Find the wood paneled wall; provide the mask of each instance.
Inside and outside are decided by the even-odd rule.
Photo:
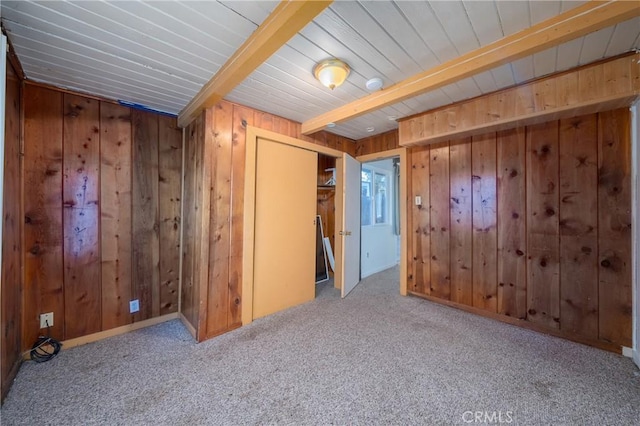
[[[224,333],[241,325],[241,296],[244,202],[245,144],[246,125],[250,125],[355,154],[356,142],[325,132],[320,132],[309,137],[302,135],[300,123],[232,103],[223,101],[204,112],[186,128],[184,186],[184,227],[182,314],[199,341]],[[326,200],[322,208],[329,214],[331,200]]]
[[[4,400],[21,363],[22,338],[21,333],[22,305],[22,246],[21,235],[22,213],[21,206],[22,174],[21,151],[21,82],[11,65],[7,63],[5,114],[3,203],[2,222],[2,245],[1,298],[0,339],[0,400]]]
[[[178,311],[178,286],[181,186],[182,136],[174,118],[146,112],[75,94],[27,84],[24,91],[24,239],[25,265],[23,334],[22,347],[29,348],[39,334],[39,314],[54,312],[53,337],[64,340],[78,337]],[[132,298],[140,301],[140,312],[129,314],[129,302]]]
[[[356,147],[355,156],[360,156],[396,149],[400,147],[398,130],[393,130],[356,141]]]
[[[575,116],[611,110],[627,106],[634,102],[640,92],[640,68],[638,64],[640,53],[629,52],[619,56],[534,80],[530,82],[429,111],[400,120],[399,127],[400,144],[404,146],[453,140],[485,132],[506,130],[519,126],[538,124]]]
[[[422,207],[411,204],[409,218],[412,238],[408,286],[411,293],[568,338],[613,350],[631,346],[632,306],[631,291],[631,151],[629,111],[625,108],[428,145],[411,148],[410,200],[421,195]]]

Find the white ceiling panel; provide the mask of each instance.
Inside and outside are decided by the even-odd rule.
[[[497,87],[502,88],[511,86],[515,84],[515,81],[512,68],[510,64],[506,64],[491,70],[492,74]]]
[[[565,70],[570,68],[574,66],[580,62],[580,56],[582,49],[584,41],[584,37],[567,42],[557,47],[557,52],[556,65],[558,69]]]
[[[454,46],[458,56],[480,47],[480,44],[472,27],[469,18],[462,1],[452,1],[443,2],[431,2],[430,5],[441,26]]]
[[[495,3],[499,16],[504,36],[511,35],[519,31],[532,25],[528,2],[524,1],[497,1]]]
[[[393,2],[374,2],[369,1],[361,3],[367,12],[377,23],[385,31],[394,39],[396,45],[396,49],[401,49],[404,53],[410,57],[420,70],[426,70],[437,65],[439,61],[420,36],[411,25],[398,25],[398,22],[406,22],[406,19],[398,4]]]
[[[225,0],[218,2],[233,11],[239,16],[249,20],[256,25],[259,25],[273,10],[280,2],[272,0],[246,1],[227,1]],[[212,1],[191,1],[186,5],[206,16],[209,15],[209,4]]]
[[[556,64],[557,54],[557,48],[552,48],[547,50],[537,53],[533,55],[533,61],[534,77],[538,77],[550,74],[554,72],[557,68],[557,62]]]
[[[137,103],[162,111],[178,113],[278,5],[277,1],[41,1],[5,1],[0,6],[2,22],[22,64],[27,78],[104,97]],[[386,87],[584,3],[580,1],[397,1],[336,1],[226,96],[228,100],[301,122],[367,95],[365,82],[372,77],[381,77]],[[511,86],[531,79],[625,52],[638,47],[640,32],[640,17],[507,64],[338,125],[332,132],[354,139],[370,136],[369,127],[380,133],[397,127],[397,119]],[[321,85],[311,74],[315,64],[330,57],[342,58],[353,69],[346,83],[332,92]]]
[[[604,55],[606,57],[614,56],[628,51],[635,47],[636,49],[640,44],[640,33],[638,29],[640,28],[640,17],[627,21],[616,25]]]
[[[587,35],[584,40],[580,58],[580,64],[586,64],[603,58],[608,47],[613,33],[613,27],[609,27]]]
[[[455,48],[429,4],[428,2],[397,1],[396,4],[402,13],[406,22],[401,21],[398,25],[408,25],[416,32],[440,63],[453,59],[457,56]]]

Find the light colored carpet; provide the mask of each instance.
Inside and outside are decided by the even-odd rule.
[[[92,424],[141,425],[362,424],[464,424],[474,416],[468,412],[488,412],[481,420],[517,424],[640,425],[640,373],[631,360],[596,349],[514,327],[418,299],[398,296],[398,270],[393,268],[365,279],[345,301],[329,284],[322,285],[314,301],[254,322],[254,324],[197,345],[178,320],[63,352],[54,360],[44,364],[27,363],[23,367],[1,411],[1,425],[88,425]]]

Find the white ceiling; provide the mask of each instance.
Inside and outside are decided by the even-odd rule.
[[[5,28],[29,79],[106,97],[141,104],[151,108],[177,114],[277,5],[278,1],[53,1],[39,2],[2,0],[0,11]],[[228,95],[226,99],[301,122],[366,95],[365,82],[371,77],[381,77],[387,86],[584,3],[576,1],[336,1]],[[374,134],[397,128],[396,119],[509,86],[537,77],[615,55],[640,47],[640,17],[631,20],[461,81],[457,83],[338,125],[332,132],[355,139],[368,136],[367,127],[375,127]],[[311,74],[315,63],[334,55],[350,64],[352,73],[344,85],[332,91],[321,86]]]

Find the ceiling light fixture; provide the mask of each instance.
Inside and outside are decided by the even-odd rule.
[[[316,65],[313,72],[316,79],[317,79],[325,86],[332,90],[337,87],[343,84],[350,72],[350,67],[344,62],[338,59],[334,58],[332,59],[328,59],[321,62]]]

